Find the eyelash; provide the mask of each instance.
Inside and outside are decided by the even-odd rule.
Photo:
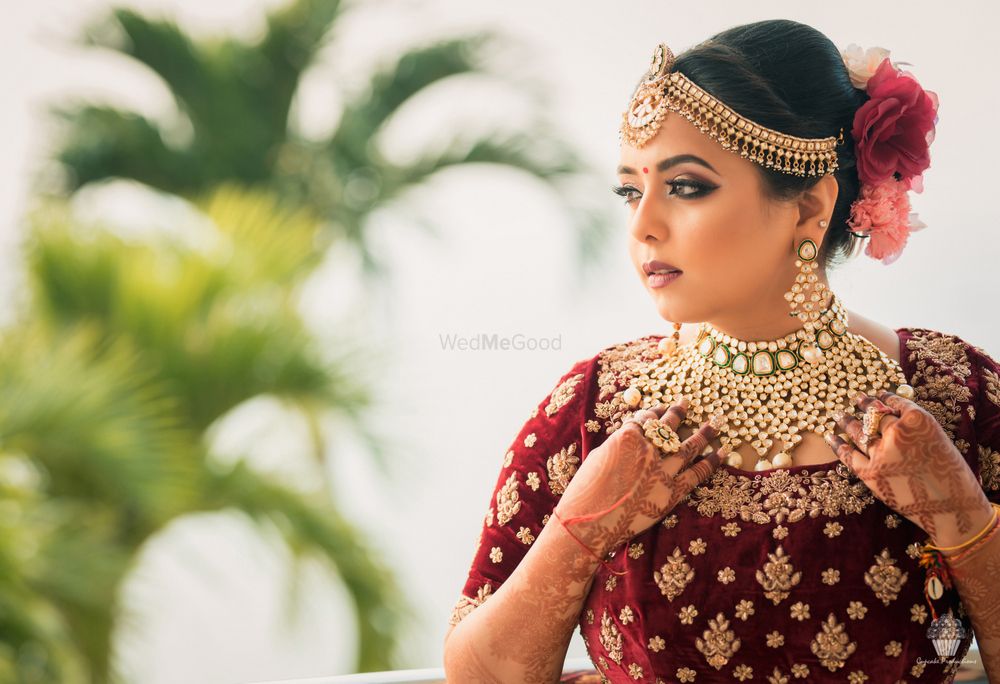
[[[677,194],[673,191],[677,186],[695,189],[697,191],[677,196],[683,199],[692,199],[701,197],[709,193],[713,188],[697,181],[684,180],[666,182],[666,185],[670,186],[672,190],[669,194]],[[630,196],[634,192],[639,192],[638,189],[627,185],[613,186],[612,191],[616,194],[625,198],[625,204],[627,205],[637,198]]]

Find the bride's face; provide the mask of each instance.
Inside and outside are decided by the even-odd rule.
[[[618,172],[619,190],[628,206],[629,249],[633,265],[664,319],[677,322],[708,321],[729,317],[732,311],[760,312],[762,304],[787,306],[782,296],[796,276],[794,249],[798,212],[794,203],[779,203],[766,200],[754,163],[726,150],[677,113],[667,114],[654,138],[639,149],[623,144]],[[643,266],[654,259],[682,271],[671,279],[647,275]]]

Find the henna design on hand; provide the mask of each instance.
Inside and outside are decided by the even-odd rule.
[[[948,546],[960,543],[980,530],[992,515],[992,509],[975,475],[959,451],[932,415],[916,403],[886,391],[877,399],[860,393],[856,402],[863,411],[873,406],[899,415],[883,416],[876,437],[865,446],[859,446],[863,430],[861,421],[844,414],[836,421],[854,444],[834,434],[826,439],[839,459],[849,466],[882,501],[926,531],[936,545]]]
[[[522,562],[528,571],[514,573],[486,602],[462,620],[477,622],[476,635],[483,635],[483,645],[474,654],[472,645],[454,649],[449,672],[456,672],[463,682],[495,682],[498,674],[510,672],[512,681],[551,682],[558,680],[568,644],[596,571],[598,561],[580,548],[555,515],[543,529]],[[663,458],[635,423],[626,423],[586,457],[555,507],[559,516],[572,527],[572,533],[600,556],[657,522],[698,484],[719,467],[718,453],[696,461],[717,431],[707,423],[684,442],[676,453]],[[684,418],[683,403],[669,412],[662,406],[650,411],[646,417],[661,417],[675,430]],[[517,634],[518,649],[511,649],[511,634]]]

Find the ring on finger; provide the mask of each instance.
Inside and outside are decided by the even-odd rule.
[[[642,425],[645,435],[661,452],[661,459],[675,453],[680,449],[681,443],[680,438],[671,426],[663,420],[650,418]]]
[[[884,416],[892,412],[881,409],[874,405],[867,408],[863,416],[862,425],[862,438],[866,444],[872,438],[878,435],[880,422]]]

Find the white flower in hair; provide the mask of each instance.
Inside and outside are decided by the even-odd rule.
[[[841,54],[849,73],[853,85],[857,88],[865,90],[868,81],[875,72],[879,64],[890,55],[889,50],[879,47],[874,47],[864,50],[859,45],[851,43]]]

